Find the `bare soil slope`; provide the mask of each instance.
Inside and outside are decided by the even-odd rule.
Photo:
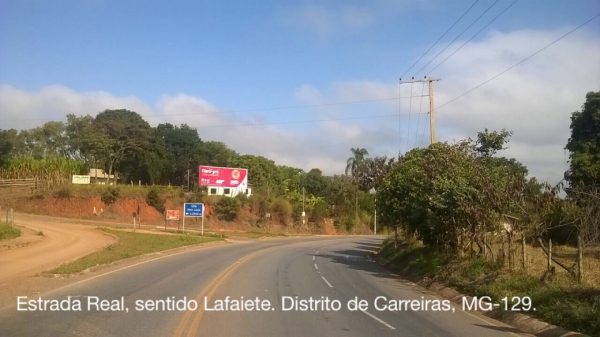
[[[21,279],[35,275],[98,250],[112,243],[116,239],[97,230],[93,227],[74,223],[51,217],[16,213],[15,218],[16,224],[30,229],[40,234],[42,238],[28,244],[0,251],[0,288],[5,287]]]

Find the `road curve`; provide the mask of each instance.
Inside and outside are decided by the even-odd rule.
[[[71,221],[67,222],[60,218],[16,213],[15,218],[15,223],[33,230],[43,236],[42,240],[38,240],[29,245],[0,251],[0,264],[2,272],[0,272],[0,287],[9,286],[11,282],[16,282],[25,278],[58,266],[66,262],[74,260],[104,247],[116,240],[91,226],[81,225]]]
[[[129,311],[100,312],[87,310],[66,312],[17,311],[14,307],[0,311],[0,336],[464,336],[522,336],[516,329],[488,318],[458,310],[453,312],[411,311],[400,312],[375,310],[372,306],[374,299],[380,295],[390,299],[436,299],[418,286],[394,277],[371,260],[370,254],[380,242],[380,238],[354,236],[293,239],[267,240],[210,247],[165,257],[116,271],[45,294],[43,298],[70,299],[84,299],[91,296],[118,301],[121,297]],[[202,311],[204,297],[210,306],[227,297],[252,299],[257,297],[272,304],[272,311]],[[136,311],[135,300],[152,301],[166,298],[196,300],[200,305],[200,309],[183,311]],[[338,311],[321,309],[316,311],[282,310],[289,298],[306,299],[312,297],[316,299],[321,298],[340,301],[345,306]],[[372,305],[367,310],[349,311],[344,304],[355,297]]]

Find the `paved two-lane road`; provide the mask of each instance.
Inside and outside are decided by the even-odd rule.
[[[512,328],[488,318],[463,312],[405,311],[401,312],[379,311],[371,307],[375,298],[382,295],[390,299],[434,299],[421,288],[392,276],[370,259],[370,255],[381,241],[379,237],[356,236],[269,240],[209,247],[165,257],[125,268],[45,294],[44,298],[83,298],[94,295],[104,299],[118,299],[124,297],[128,312],[16,312],[14,307],[0,311],[0,336],[441,336],[509,336],[520,335]],[[210,305],[225,297],[251,299],[257,297],[270,302],[276,310],[244,312],[216,312],[199,310],[203,307],[205,295]],[[134,302],[138,300],[177,298],[197,299],[201,308],[195,311],[171,312],[136,311]],[[343,305],[340,311],[281,311],[283,298],[310,299],[339,300]],[[346,302],[355,297],[366,300],[370,306],[368,310],[350,311],[345,308]]]

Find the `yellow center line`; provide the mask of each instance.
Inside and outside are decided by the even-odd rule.
[[[204,298],[210,298],[219,287],[240,267],[245,263],[254,258],[265,253],[267,251],[278,247],[277,245],[272,247],[266,247],[255,251],[239,259],[234,263],[225,269],[218,275],[202,290],[201,290],[196,298],[197,303],[199,303],[199,307],[197,311],[187,311],[182,318],[177,327],[173,336],[176,337],[189,337],[196,336],[198,330],[204,313]]]

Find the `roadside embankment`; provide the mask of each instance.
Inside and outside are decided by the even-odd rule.
[[[402,241],[395,249],[393,240],[386,240],[378,254],[378,261],[390,269],[448,298],[452,298],[459,294],[453,288],[464,294],[475,296],[489,296],[496,302],[505,297],[511,298],[515,296],[531,298],[532,310],[526,312],[526,316],[496,309],[489,313],[490,315],[513,324],[527,332],[545,336],[562,336],[566,331],[556,326],[596,336],[600,335],[600,288],[594,285],[586,284],[581,285],[573,282],[544,282],[533,276],[520,272],[510,272],[502,268],[500,264],[477,258],[455,258],[414,241]],[[532,316],[555,325],[549,325],[527,316]]]

